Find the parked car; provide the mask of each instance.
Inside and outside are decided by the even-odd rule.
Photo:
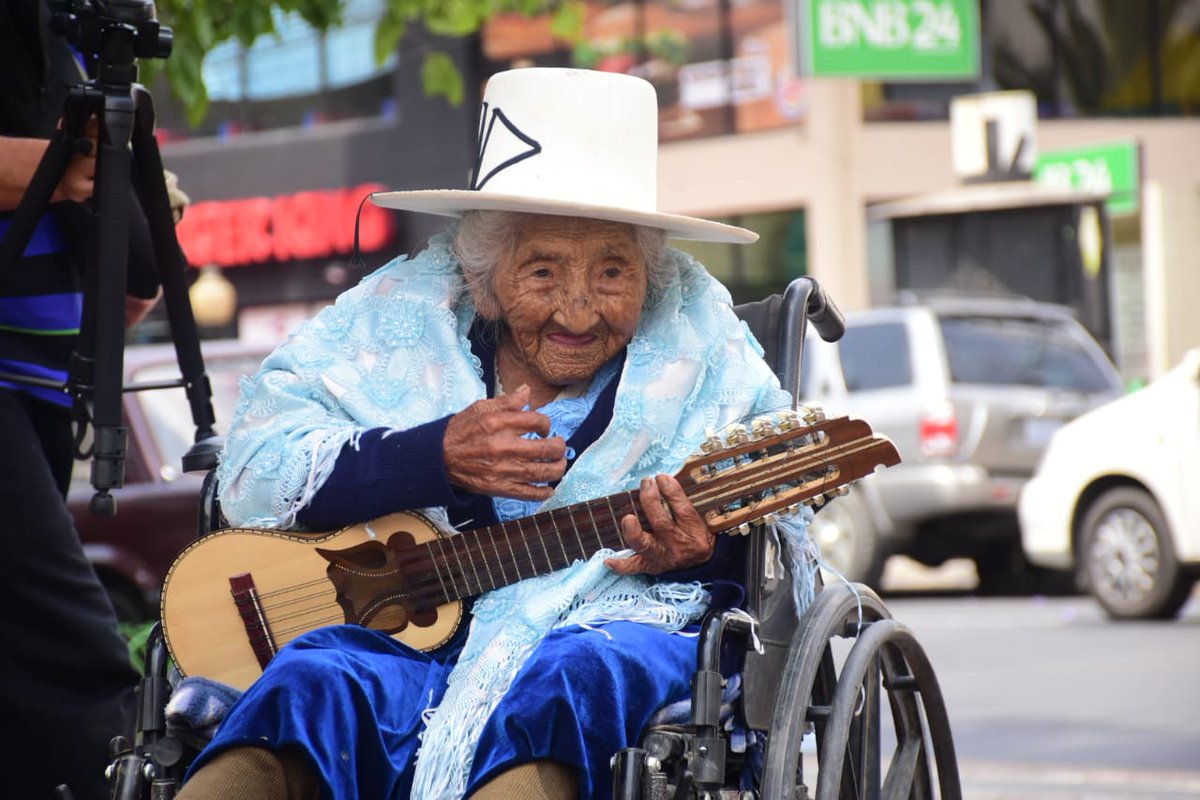
[[[195,429],[183,387],[124,393],[122,400],[127,437],[124,486],[113,491],[117,513],[110,517],[94,516],[87,507],[95,491],[89,483],[90,461],[78,461],[67,501],[87,555],[92,562],[122,621],[138,622],[157,617],[159,596],[164,577],[177,554],[196,536],[202,475],[183,473],[181,459],[194,442]],[[212,390],[218,432],[224,432],[238,397],[238,378],[255,371],[270,349],[232,341],[204,342],[202,351]],[[175,380],[180,376],[173,345],[131,346],[124,354],[126,385]]]
[[[846,314],[846,336],[832,345],[814,335],[807,337],[801,392],[803,402],[823,408],[827,414],[846,413],[862,418],[896,443],[904,462],[860,481],[846,496],[830,501],[811,527],[827,561],[849,579],[877,583],[888,555],[903,554],[934,567],[953,557],[969,557],[976,563],[981,592],[1031,590],[1034,579],[1050,585],[1056,578],[1029,568],[1021,554],[1016,501],[1053,432],[1077,415],[1123,393],[1122,379],[1101,347],[1066,308],[1020,298],[908,297],[896,305]]]
[[[1056,569],[1076,569],[1079,582],[1095,597],[1110,616],[1117,619],[1174,618],[1187,601],[1200,574],[1200,496],[1197,479],[1200,474],[1200,348],[1195,348],[1173,369],[1140,390],[1084,414],[1054,434],[1035,475],[1022,492],[1019,507],[1024,552],[1032,562]]]

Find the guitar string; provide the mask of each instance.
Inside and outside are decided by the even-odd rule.
[[[322,624],[333,623],[344,620],[344,614],[340,619],[337,615],[312,618],[312,613],[329,610],[329,594],[334,593],[334,607],[336,608],[336,590],[326,579],[318,579],[305,583],[263,593],[259,599],[270,634],[278,640],[283,640],[291,634],[298,632],[302,633]],[[458,589],[452,565],[445,557],[445,547],[449,546],[459,569],[459,574],[469,589],[469,577],[463,567],[462,555],[466,556],[475,574],[477,589],[482,593],[483,587],[471,550],[471,536],[453,537],[463,542],[463,548],[458,546],[459,542],[443,538],[436,540],[442,547],[443,562],[449,569],[449,579]],[[432,573],[441,585],[441,576],[436,565],[436,559],[424,557],[419,548],[414,548],[415,554],[421,556],[416,562],[432,562],[433,570],[424,570],[417,575],[425,576],[413,579],[408,596],[418,603],[431,598],[429,590],[433,588],[432,581],[428,576]],[[530,547],[529,537],[518,519],[516,526],[529,558],[530,574],[537,574],[540,566]],[[549,569],[553,564],[545,539],[545,534],[538,522],[538,515],[534,515],[533,522],[538,541],[546,558],[544,569]],[[555,534],[564,557],[564,565],[572,560],[567,552],[554,514],[561,510],[557,509],[546,515]],[[472,531],[476,545],[475,554],[486,559],[485,547],[478,531]],[[297,589],[314,587],[321,584],[328,587],[317,593],[308,595],[295,595]],[[567,515],[574,529],[583,555],[582,540],[578,535],[574,512],[567,511]],[[294,606],[287,615],[275,615],[273,620],[267,615],[285,606]],[[304,620],[299,627],[281,627],[281,624],[293,620]],[[279,603],[269,604],[264,601],[268,598],[289,595]],[[490,528],[486,528],[492,543],[492,555],[499,555]],[[312,599],[320,600],[320,605],[315,607],[298,605]],[[514,559],[514,569],[520,577],[520,559]],[[594,517],[589,503],[584,503],[585,507],[594,523]],[[510,554],[514,555],[510,536],[504,536],[510,548]],[[616,517],[610,501],[606,499],[612,516]],[[603,538],[597,525],[597,538],[603,544]],[[496,583],[484,561],[493,587]],[[616,531],[620,537],[619,520],[613,520],[617,522]],[[426,544],[432,557],[431,542]],[[442,595],[449,595],[442,584]],[[407,561],[413,564],[414,560],[408,556]],[[631,503],[636,510],[636,503]]]
[[[260,597],[260,601],[285,594],[292,594],[299,588],[308,588],[324,584],[322,591],[304,595],[290,596],[281,603],[262,603],[263,612],[277,640],[282,640],[290,634],[306,632],[316,625],[345,622],[344,615],[330,615],[314,618],[310,616],[315,612],[327,611],[331,607],[330,595],[336,596],[335,587],[325,578],[265,592]],[[461,536],[440,537],[418,546],[399,551],[410,563],[396,566],[408,570],[422,562],[436,562],[435,558],[427,558],[420,550],[436,542],[451,548],[454,560],[459,566],[459,574],[468,588],[470,582],[463,566],[462,556],[473,562],[474,557],[486,558],[489,550],[480,533],[488,528],[465,532]],[[408,596],[418,603],[434,599],[439,595],[446,595],[436,583],[435,567],[418,572],[418,577],[412,580]],[[555,563],[551,558],[544,540],[546,534],[537,526],[537,537],[547,560],[544,564],[535,556],[528,540],[530,536],[523,536],[528,559],[515,558],[514,570],[520,575],[522,566],[528,567],[531,575],[543,573]],[[282,615],[274,614],[280,608],[311,600],[319,601],[318,605],[289,609],[289,613]],[[557,530],[557,521],[554,516],[566,511],[574,526],[574,513],[566,509],[554,509],[547,514]],[[301,626],[277,627],[278,623],[283,623],[302,618],[306,620]],[[519,533],[525,533],[519,520],[512,520]],[[493,544],[490,550],[494,556],[500,555],[493,539]],[[514,556],[511,544],[512,536],[504,536]],[[457,584],[453,571],[451,567],[451,582]],[[482,582],[477,579],[477,588],[483,589]],[[443,557],[443,563],[451,564],[448,558]],[[570,557],[563,546],[564,557]],[[337,609],[336,598],[331,605]],[[477,546],[472,550],[472,538]],[[503,530],[508,523],[498,526]],[[418,555],[420,559],[413,559],[412,555]],[[603,541],[602,534],[598,533],[599,539]]]
[[[326,583],[327,579],[322,578],[305,583],[284,587],[280,589],[264,593],[259,597],[263,599],[286,593],[292,592],[299,588],[305,588],[316,585]],[[562,535],[554,515],[567,509],[554,509],[546,514],[549,519],[559,544],[564,556],[564,561],[568,563],[573,559],[567,552],[563,542]],[[583,508],[587,511],[592,522],[592,529],[597,532],[598,542],[602,548],[606,545],[600,532],[600,527],[596,524],[594,516],[592,513],[592,504],[598,502],[598,500],[582,504]],[[576,522],[576,513],[567,513],[568,521],[571,523],[576,540],[579,545],[581,555],[586,554],[586,549],[579,534]],[[547,560],[547,566],[552,563],[545,543],[544,536],[542,533],[535,517],[534,522],[538,535],[538,539]],[[489,526],[489,527],[477,530],[487,531],[491,540],[492,550],[493,554],[496,554],[499,548],[495,545],[495,540],[491,530],[496,526]],[[505,540],[509,547],[510,552],[514,564],[520,563],[511,545],[511,537],[505,536]],[[494,578],[495,577],[490,575],[490,569],[485,559],[485,569],[489,574],[489,581],[493,589],[497,585]],[[486,559],[485,549],[482,544],[482,537],[477,537],[480,547],[477,554]],[[482,584],[477,569],[472,561],[472,568],[476,575],[476,583],[478,588],[482,589]],[[530,565],[536,568],[538,564],[530,551]],[[462,574],[461,565],[461,560],[458,559],[459,553],[459,548],[454,547],[456,560],[459,560],[460,572]],[[525,544],[528,552],[528,536],[520,537]],[[630,500],[636,510],[638,507],[636,502],[631,495]],[[619,525],[619,520],[615,520],[618,536],[620,536]],[[503,573],[503,560],[499,560],[498,564],[501,568]],[[449,541],[447,537],[442,537],[440,541]],[[517,520],[519,530],[521,521]],[[519,569],[517,569],[518,575],[520,579]],[[450,574],[453,582],[453,573]],[[503,579],[507,580],[506,574]],[[467,533],[477,533],[474,531]],[[470,552],[466,554],[470,557]],[[612,511],[610,503],[610,512]],[[464,579],[467,577],[463,574]]]
[[[269,613],[275,607],[264,604],[264,613],[271,628],[272,635],[281,646],[289,641],[292,634],[300,635],[312,629],[316,625],[344,622],[344,615],[329,615],[315,619],[309,618],[301,625],[286,628],[278,627],[277,623],[302,617],[311,613],[315,609],[311,608],[282,617],[271,619]],[[635,492],[626,492],[623,497],[618,495],[583,504],[594,522],[595,518],[591,506],[597,504],[602,500],[607,506],[613,520],[608,529],[616,534],[623,543],[619,520],[635,509],[640,519],[643,515],[637,501]],[[523,538],[529,557],[529,565],[535,574],[543,572],[554,563],[545,544],[545,536],[540,525],[535,524],[535,531],[547,560],[545,564],[539,563],[528,541],[530,537],[518,520],[512,520],[519,533],[524,534]],[[572,526],[575,527],[575,516],[581,512],[568,509],[553,509],[545,515],[558,535],[561,550],[565,559],[570,559],[558,528],[558,517],[565,514],[571,521]],[[454,557],[461,567],[462,563],[458,551],[471,549],[471,538],[464,535],[438,540],[449,543],[456,552]],[[329,599],[330,594],[337,595],[330,583],[329,589],[308,597],[318,599],[322,602],[316,611],[327,611],[331,606]],[[408,593],[416,601],[419,595],[429,595],[420,590],[430,583],[427,579],[421,578],[414,581],[414,589]],[[476,552],[483,557],[482,536],[475,535],[476,543],[482,546]],[[600,526],[596,526],[598,540],[606,546]],[[463,540],[463,548],[458,548],[455,539]],[[464,534],[478,534],[481,529]],[[577,535],[577,539],[582,547],[582,540]],[[331,605],[336,608],[336,601]],[[399,552],[407,554],[408,550]]]
[[[322,601],[320,607],[293,609],[293,613],[275,617],[267,622],[284,622],[307,616],[316,611],[329,609],[328,596],[334,589],[327,579],[323,578],[264,593],[259,600],[294,592],[299,589],[312,587],[317,585],[324,584],[330,588],[318,593],[309,595],[292,596],[279,603],[269,605],[263,604],[264,613],[311,599],[318,599]],[[461,555],[465,555],[472,563],[472,569],[475,574],[477,587],[482,590],[483,586],[471,552],[471,542],[469,537],[448,537],[437,541],[449,544],[458,562],[463,579],[469,584],[468,577],[462,567]],[[414,580],[408,596],[419,602],[423,600],[427,601],[436,597],[436,593],[430,593],[428,589],[441,588],[433,586],[433,581],[441,579],[431,570],[426,570],[420,578]],[[312,629],[311,624],[316,623],[317,625],[344,621],[344,616],[333,615],[309,620],[302,627],[278,628],[272,624],[272,633],[278,637],[283,638],[296,631],[305,632]],[[490,527],[468,532],[474,535],[476,548],[474,554],[485,559],[489,549],[484,543],[481,535],[481,531],[487,531],[491,540],[491,546],[490,550],[493,555],[498,555],[498,550]],[[554,509],[545,516],[553,528],[564,557],[568,561],[572,558],[566,550],[564,541],[555,515],[568,509]],[[541,528],[535,519],[534,523],[540,543],[547,560],[544,568],[549,568],[553,563],[549,555]],[[822,476],[821,483],[821,491],[816,494],[822,493],[827,489],[830,482],[837,478],[827,469]],[[576,540],[580,545],[582,553],[582,540],[578,533],[575,513],[568,511],[567,517],[575,531]],[[618,536],[621,536],[619,519],[626,513],[626,503],[621,504],[624,513],[617,515],[614,508],[612,514],[616,523],[615,529]],[[540,567],[530,550],[529,565],[532,570],[536,570]],[[590,502],[582,505],[594,522],[592,503]],[[630,492],[629,501],[633,508],[638,510],[640,515],[640,509]],[[401,552],[408,556],[411,551],[416,551],[416,555],[421,555],[419,546]],[[488,572],[493,589],[496,585],[485,560],[485,568]],[[456,542],[450,542],[456,538],[463,539],[463,548],[458,547]],[[597,532],[599,541],[603,544],[603,539],[598,526],[593,527]],[[520,558],[514,565],[514,570],[520,575]],[[511,545],[511,537],[505,537],[509,545],[510,553],[514,555]],[[853,463],[855,453],[846,453]],[[528,538],[524,538],[526,549],[529,550]],[[423,557],[419,560],[434,562],[433,558],[427,559]],[[524,532],[518,520],[518,532]],[[771,462],[778,466],[778,460]],[[853,467],[849,474],[855,474]],[[776,472],[778,469],[772,469],[768,472]],[[445,595],[444,588],[440,593]],[[451,575],[453,583],[453,573]]]
[[[498,556],[500,548],[496,545],[493,530],[498,526],[489,526],[484,528],[466,532],[460,537],[442,537],[422,544],[427,546],[434,541],[445,544],[451,542],[455,539],[461,539],[465,541],[465,548],[460,548],[452,544],[455,551],[455,560],[459,563],[461,573],[462,562],[460,556],[465,554],[472,565],[472,569],[476,576],[476,587],[482,591],[483,585],[476,567],[474,566],[475,556],[484,560],[485,571],[489,576],[489,588],[494,588],[508,583],[497,583],[490,571],[488,555]],[[548,534],[542,532],[540,526],[536,527],[538,540],[546,557],[545,568],[554,563],[545,544],[545,535],[553,535],[558,541],[566,563],[587,553],[586,549],[578,532],[576,521],[577,511],[565,515],[570,523],[579,547],[580,556],[572,556],[567,552],[557,516],[562,516],[562,512],[569,510],[560,508],[552,510],[546,513],[552,532]],[[325,577],[303,583],[290,585],[259,594],[261,600],[284,595],[291,595],[298,590],[328,583]],[[512,536],[504,537],[514,564],[526,563],[536,571],[544,567],[528,548],[528,535],[517,536],[526,543],[527,561],[525,562],[518,558],[512,547]],[[271,608],[278,608],[283,605],[295,602],[306,597],[302,595],[289,597],[284,601],[274,604]],[[470,552],[470,536],[476,537],[478,546],[474,553]],[[490,549],[482,540],[482,532],[487,533],[491,543]],[[597,525],[596,530],[599,543],[603,547],[605,543]],[[590,508],[586,508],[593,523],[595,526],[595,518]],[[503,559],[498,559],[498,565],[503,573]],[[520,520],[514,520],[517,524],[520,533],[524,533],[520,528]],[[515,569],[519,578],[520,569]],[[448,564],[448,560],[443,557],[443,561]],[[410,551],[400,551],[406,553]],[[414,550],[419,548],[410,548]]]
[[[301,607],[284,616],[275,616],[267,621],[271,624],[273,635],[279,640],[283,640],[293,633],[304,632],[310,629],[313,624],[333,623],[343,621],[344,617],[334,615],[321,617],[314,619],[310,617],[315,609]],[[462,566],[462,556],[466,556],[468,560],[472,560],[470,552],[471,544],[470,537],[464,537],[464,547],[460,548],[457,542],[443,541],[442,544],[448,544],[454,552],[454,559],[459,565],[460,571],[465,572]],[[414,581],[413,590],[408,594],[416,600],[428,598],[429,593],[423,590],[432,587],[430,580],[418,580]],[[315,610],[326,610],[331,607],[327,600],[334,587],[330,585],[329,589],[312,596],[322,600],[321,606]],[[535,524],[535,529],[538,533],[538,538],[542,545],[543,553],[548,558],[547,568],[552,564],[549,552],[545,545],[544,536],[540,526]],[[619,503],[622,511],[626,511],[629,507],[636,507],[632,493],[627,493],[627,501]],[[305,620],[299,627],[280,627],[280,623],[298,619]],[[558,524],[555,513],[551,512],[547,517],[557,532]],[[275,611],[281,604],[264,604],[264,613]],[[537,564],[533,552],[529,551],[531,568],[537,570],[541,565]],[[562,541],[560,532],[559,537],[560,547],[566,560],[570,558]],[[615,518],[621,517],[612,506],[611,500],[605,499],[611,510],[611,515]],[[300,599],[293,596],[286,600],[285,605],[293,605]],[[429,560],[422,557],[418,559],[407,558],[411,564]],[[567,513],[573,526],[575,514]],[[482,538],[476,535],[476,544],[482,545]],[[518,531],[524,533],[524,528],[518,524]],[[276,595],[282,593],[278,590],[269,594]],[[475,552],[483,555],[482,548]],[[528,546],[528,536],[524,540]],[[619,527],[615,530],[620,535]],[[315,582],[309,582],[309,586]],[[478,573],[475,569],[476,574],[478,579]]]
[[[277,617],[273,620],[276,624],[272,626],[272,633],[279,639],[283,639],[293,633],[299,632],[302,633],[312,629],[311,626],[315,624],[317,625],[344,621],[344,616],[340,617],[336,615],[323,617],[315,619],[309,618],[301,627],[281,628],[276,627],[278,623],[293,619],[303,618],[312,613],[314,609],[308,608],[301,608],[293,613],[282,617]],[[419,580],[414,582],[414,590],[408,594],[415,599],[427,599],[430,594],[423,589],[428,588],[433,588],[431,582],[427,580]],[[456,547],[457,542],[442,541],[445,544],[449,544],[455,552],[455,561],[459,562],[460,570],[462,567],[462,561],[460,556],[464,554],[470,559],[470,553],[468,551],[471,545],[470,540],[464,537],[463,548]],[[322,605],[317,610],[322,610],[330,608],[328,601],[328,596],[332,590],[332,585],[329,590],[322,592],[317,595],[322,601]],[[482,537],[476,535],[476,544],[481,546],[477,552],[483,556]],[[557,530],[557,522],[552,512],[548,518]],[[287,600],[285,604],[290,605],[296,603],[298,598],[292,597]],[[539,535],[539,539],[542,540],[544,554],[549,558],[549,552],[545,549],[544,542],[544,537]],[[531,558],[530,567],[537,569],[536,559],[532,559],[532,552],[530,552]],[[269,607],[264,607],[264,612],[280,607],[280,604],[276,604]],[[310,582],[306,585],[325,582],[322,580]],[[574,524],[574,514],[568,514],[573,524]],[[568,558],[570,557],[563,548],[564,557]],[[276,595],[281,592],[278,590],[269,594]],[[630,495],[629,500],[632,505],[633,498]],[[621,505],[623,509],[627,506],[624,502]],[[617,528],[618,535],[620,535],[619,528]],[[421,562],[428,559],[421,558]],[[464,580],[467,576],[464,573]],[[428,587],[421,585],[428,584]]]
[[[470,542],[468,537],[461,537],[466,539],[463,548],[458,547],[456,543],[450,543],[448,539],[439,540],[442,545],[443,553],[446,545],[450,546],[455,559],[459,567],[459,574],[470,589],[469,577],[463,568],[462,556],[466,556],[475,575],[476,589],[483,591],[483,584],[476,565],[476,560],[470,550]],[[556,509],[546,515],[564,557],[564,563],[568,563],[573,559],[567,551],[555,514],[562,509]],[[546,558],[546,568],[553,564],[545,540],[545,534],[538,523],[538,515],[532,518],[539,544]],[[497,585],[494,576],[491,575],[486,556],[486,548],[483,544],[481,536],[476,535],[476,542],[478,546],[474,554],[484,558],[485,571],[489,574],[489,584],[493,588]],[[579,535],[574,513],[568,513],[567,517],[571,524],[577,542],[580,546],[580,555],[586,554],[586,550]],[[539,566],[529,547],[529,538],[526,534],[519,537],[525,545],[529,556],[529,565],[536,570]],[[293,586],[263,594],[263,599],[285,593],[293,593],[297,587]],[[520,578],[520,560],[516,558],[511,545],[511,537],[506,536],[505,539],[514,558],[514,569]],[[603,546],[604,542],[603,537],[599,535],[599,527],[594,524],[591,504],[583,504],[593,522],[593,529],[597,531],[599,543]],[[609,505],[611,515],[618,518],[616,532],[623,542],[619,525],[619,517],[624,517],[623,513],[618,516],[611,506],[611,502],[606,500]],[[498,550],[490,528],[483,528],[488,532],[491,543],[491,553],[496,556]],[[415,590],[423,592],[424,584],[430,582],[423,580],[417,580],[413,585]],[[299,586],[304,587],[324,583],[325,579],[319,579]],[[293,604],[303,597],[299,598],[293,596],[287,600],[285,604]],[[630,505],[641,512],[636,502],[630,495]],[[452,568],[450,574],[451,582],[457,584]],[[519,520],[517,520],[518,532],[524,534]],[[441,582],[441,574],[435,574],[436,579]],[[450,566],[450,562],[443,557],[443,562]],[[276,604],[271,608],[278,608],[281,604]],[[329,593],[323,591],[322,596]],[[443,594],[447,594],[443,589]]]
[[[313,624],[326,624],[344,621],[344,615],[330,615],[313,619],[309,615],[315,611],[325,611],[330,608],[329,597],[332,593],[336,597],[335,588],[324,578],[305,585],[325,583],[328,588],[305,598],[321,600],[319,606],[300,609],[290,614],[267,619],[278,642],[284,640],[291,634],[307,632]],[[454,558],[463,572],[461,556],[465,555],[468,560],[472,560],[471,547],[473,537],[478,547],[474,552],[480,557],[486,557],[486,548],[479,533],[488,528],[465,532],[462,536],[450,537],[434,540],[449,546],[454,550]],[[511,521],[517,529],[519,536],[525,544],[529,558],[525,563],[531,568],[531,574],[538,574],[546,571],[554,562],[545,543],[546,534],[535,521],[536,537],[541,545],[546,562],[539,562],[530,546],[529,539],[534,537],[529,535],[519,519]],[[558,528],[558,516],[566,515],[575,528],[575,517],[580,512],[567,509],[553,509],[545,515],[557,536],[565,560],[570,558]],[[609,499],[605,498],[614,519],[614,524],[609,527],[619,535],[619,519],[633,507],[637,507],[632,493],[626,493],[626,500],[617,504],[622,512],[617,512]],[[434,588],[428,577],[420,577],[413,580],[408,596],[418,601],[431,598],[425,589]],[[299,618],[306,618],[304,623],[297,627],[277,627],[277,624]],[[263,603],[264,615],[268,615],[280,606]],[[596,526],[598,539],[603,545],[604,541],[600,526]],[[278,595],[287,589],[262,594],[264,598],[270,595]],[[590,507],[586,509],[594,523],[595,518]],[[286,601],[289,605],[300,599],[292,597]],[[400,552],[407,555],[410,550],[419,550],[419,548],[410,548]],[[418,563],[429,559],[422,558],[417,562],[410,558],[410,562]],[[456,540],[462,540],[463,547],[459,548]],[[523,560],[518,559],[518,574]],[[505,536],[511,545],[512,536]],[[596,501],[583,504],[586,508]],[[583,541],[576,535],[581,547]],[[418,574],[428,575],[427,571]]]

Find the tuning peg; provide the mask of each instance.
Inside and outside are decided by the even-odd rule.
[[[728,446],[736,446],[750,441],[750,435],[745,425],[738,423],[730,426],[726,434],[725,441]]]
[[[751,436],[753,440],[758,441],[769,437],[775,434],[775,428],[771,421],[764,417],[760,417],[753,420],[751,424]]]
[[[805,422],[810,425],[814,425],[826,419],[826,414],[820,407],[812,406],[802,406],[800,410],[801,415]]]
[[[839,496],[844,496],[848,494],[850,490],[849,485],[843,484],[833,489],[832,491],[828,493],[830,497]]]
[[[741,523],[736,527],[735,532],[738,535],[748,535],[750,532],[750,525],[747,523]]]
[[[706,428],[706,437],[700,446],[701,451],[707,454],[711,454],[720,450],[723,446],[721,439],[717,436],[711,428]]]
[[[803,502],[805,503],[803,504],[811,506],[814,508],[819,508],[824,505],[826,499],[824,494],[818,494]]]
[[[800,417],[795,411],[787,410],[779,413],[778,431],[787,432],[799,428],[801,423]]]

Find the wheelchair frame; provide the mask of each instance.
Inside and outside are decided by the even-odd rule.
[[[961,790],[951,729],[943,698],[930,661],[910,630],[893,618],[876,593],[863,584],[819,584],[814,601],[798,618],[789,576],[766,568],[777,559],[767,530],[759,524],[751,530],[747,611],[726,611],[705,619],[698,641],[698,666],[693,676],[689,724],[650,726],[638,746],[620,749],[613,757],[613,800],[805,800],[849,797],[958,800]],[[119,736],[112,741],[109,774],[113,800],[171,800],[196,750],[166,730],[165,707],[171,693],[169,656],[158,625],[148,643],[133,740]],[[783,385],[797,399],[804,340],[809,322],[829,342],[840,338],[844,329],[840,313],[813,278],[795,278],[784,293],[734,309],[756,335]],[[743,786],[744,753],[737,752],[721,718],[725,679],[720,670],[721,655],[731,638],[760,643],[761,647],[742,649],[742,692],[735,701],[738,724],[766,738],[757,785]],[[217,448],[211,440],[201,443],[208,458],[192,460],[189,469],[207,469],[199,503],[198,532],[212,531],[221,525],[213,469]],[[814,796],[806,783],[801,744],[808,732],[815,733],[818,767]],[[882,695],[888,699],[896,742],[885,772],[882,763]],[[833,654],[835,639],[849,640],[849,650],[840,661]]]
[[[650,727],[638,747],[625,748],[614,757],[614,800],[657,800],[695,798],[706,800],[804,800],[810,797],[801,752],[803,737],[811,731],[815,734],[817,754],[816,798],[886,798],[958,800],[961,789],[948,715],[932,665],[911,631],[893,618],[878,595],[864,584],[820,584],[812,605],[797,619],[789,575],[774,581],[766,564],[775,557],[764,526],[753,528],[747,582],[749,612],[727,612],[709,619],[701,630],[689,725]],[[794,280],[784,294],[735,308],[763,345],[766,359],[798,403],[804,341],[809,321],[824,340],[837,341],[845,330],[841,315],[814,280],[805,277]],[[736,711],[744,728],[766,736],[757,786],[743,787],[741,757],[721,730],[720,707],[724,681],[717,663],[728,634],[759,641],[763,650],[744,649],[742,694]],[[885,773],[883,765],[881,695],[888,697],[896,742]],[[849,640],[851,646],[839,665],[833,654],[835,639]]]

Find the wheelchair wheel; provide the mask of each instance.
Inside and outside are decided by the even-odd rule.
[[[810,729],[815,733],[817,748],[816,800],[867,797],[918,799],[932,798],[935,776],[942,800],[953,800],[961,795],[952,738],[940,690],[928,660],[909,630],[893,619],[877,595],[864,585],[835,584],[824,587],[803,617],[788,656],[766,746],[760,796],[765,800],[797,800],[808,797],[801,755],[802,738]],[[880,689],[888,696],[896,742],[885,774],[881,744]],[[839,669],[834,656],[834,638],[854,639]]]

